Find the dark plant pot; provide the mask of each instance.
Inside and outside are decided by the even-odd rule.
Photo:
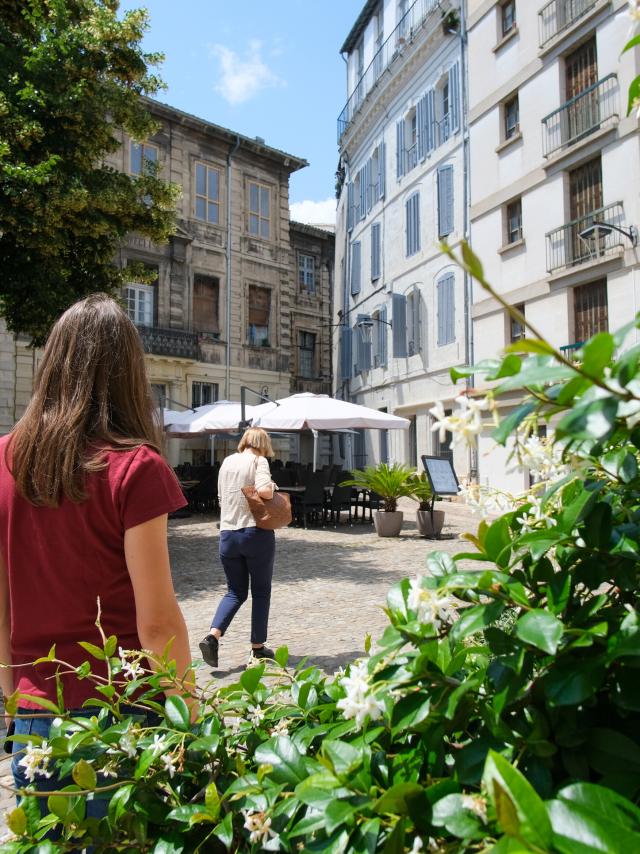
[[[374,511],[373,515],[374,519],[374,526],[379,537],[391,537],[398,536],[402,527],[403,519],[403,511]]]
[[[431,538],[435,538],[439,537],[444,524],[445,512],[437,510],[433,511],[433,525],[430,511],[417,510],[416,517],[417,528],[421,536]]]

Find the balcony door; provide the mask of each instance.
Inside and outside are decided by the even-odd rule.
[[[589,258],[592,248],[597,251],[598,247],[590,247],[579,235],[584,228],[589,225],[592,220],[591,214],[603,207],[602,169],[600,155],[594,159],[573,170],[569,174],[570,218],[572,225],[570,231],[570,238],[571,244],[568,248],[571,254],[571,259],[575,262],[579,262]]]
[[[574,290],[574,311],[575,339],[576,343],[583,343],[595,334],[608,331],[607,280],[604,279],[577,287]]]
[[[586,92],[598,82],[597,53],[595,35],[565,58],[565,85],[567,106],[565,131],[567,135],[565,141],[574,142],[578,140],[584,135],[596,129],[599,123],[599,108],[597,88]]]

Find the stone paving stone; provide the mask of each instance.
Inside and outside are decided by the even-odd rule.
[[[370,524],[343,525],[336,527],[287,528],[276,532],[277,541],[268,644],[273,647],[288,645],[292,665],[306,657],[329,673],[364,654],[365,635],[379,636],[388,623],[383,608],[388,590],[394,583],[423,569],[429,552],[439,550],[452,554],[469,549],[460,534],[477,527],[477,521],[464,505],[452,502],[438,505],[447,511],[442,541],[426,540],[418,535],[415,524],[415,502],[405,499],[400,506],[405,512],[404,528],[399,538],[379,538]],[[193,658],[200,661],[198,644],[208,629],[215,609],[227,587],[218,555],[219,533],[214,516],[195,515],[189,518],[172,520],[169,524],[169,543],[174,584],[188,627]],[[205,664],[197,672],[199,684],[228,684],[237,680],[249,660],[250,598],[238,613],[221,644],[219,670],[213,673]],[[13,799],[5,791],[0,796],[0,817],[13,806]],[[0,767],[0,783],[10,770],[6,761]]]

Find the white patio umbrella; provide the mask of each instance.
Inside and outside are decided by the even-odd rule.
[[[267,430],[296,430],[310,429],[314,436],[314,471],[317,466],[318,431],[325,431],[363,428],[376,429],[408,429],[410,423],[408,419],[324,395],[309,393],[300,393],[279,400],[275,403],[266,403],[253,407],[252,424]]]
[[[163,421],[163,425],[166,429],[171,424],[179,422],[186,416],[193,416],[193,410],[177,411],[162,408],[161,412]]]
[[[193,411],[187,411],[179,413],[180,417],[170,423],[167,428],[167,435],[175,437],[187,438],[198,435],[233,432],[237,431],[242,416],[240,403],[223,400],[198,407]],[[245,405],[245,418],[250,421],[254,407]]]

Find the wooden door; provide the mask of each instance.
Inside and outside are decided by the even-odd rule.
[[[608,331],[607,280],[604,279],[574,288],[574,307],[575,339],[576,343],[584,342],[597,333]]]
[[[575,263],[588,259],[592,250],[599,252],[601,247],[588,245],[579,237],[579,233],[592,222],[591,213],[603,207],[602,172],[600,155],[596,158],[588,162],[569,173],[570,213],[570,219],[573,223],[570,230],[567,250],[570,255],[569,260]]]
[[[566,113],[566,120],[564,128],[566,135],[564,142],[575,142],[598,127],[599,123],[599,109],[597,89],[587,92],[598,80],[596,41],[594,37],[567,56],[565,62]]]

